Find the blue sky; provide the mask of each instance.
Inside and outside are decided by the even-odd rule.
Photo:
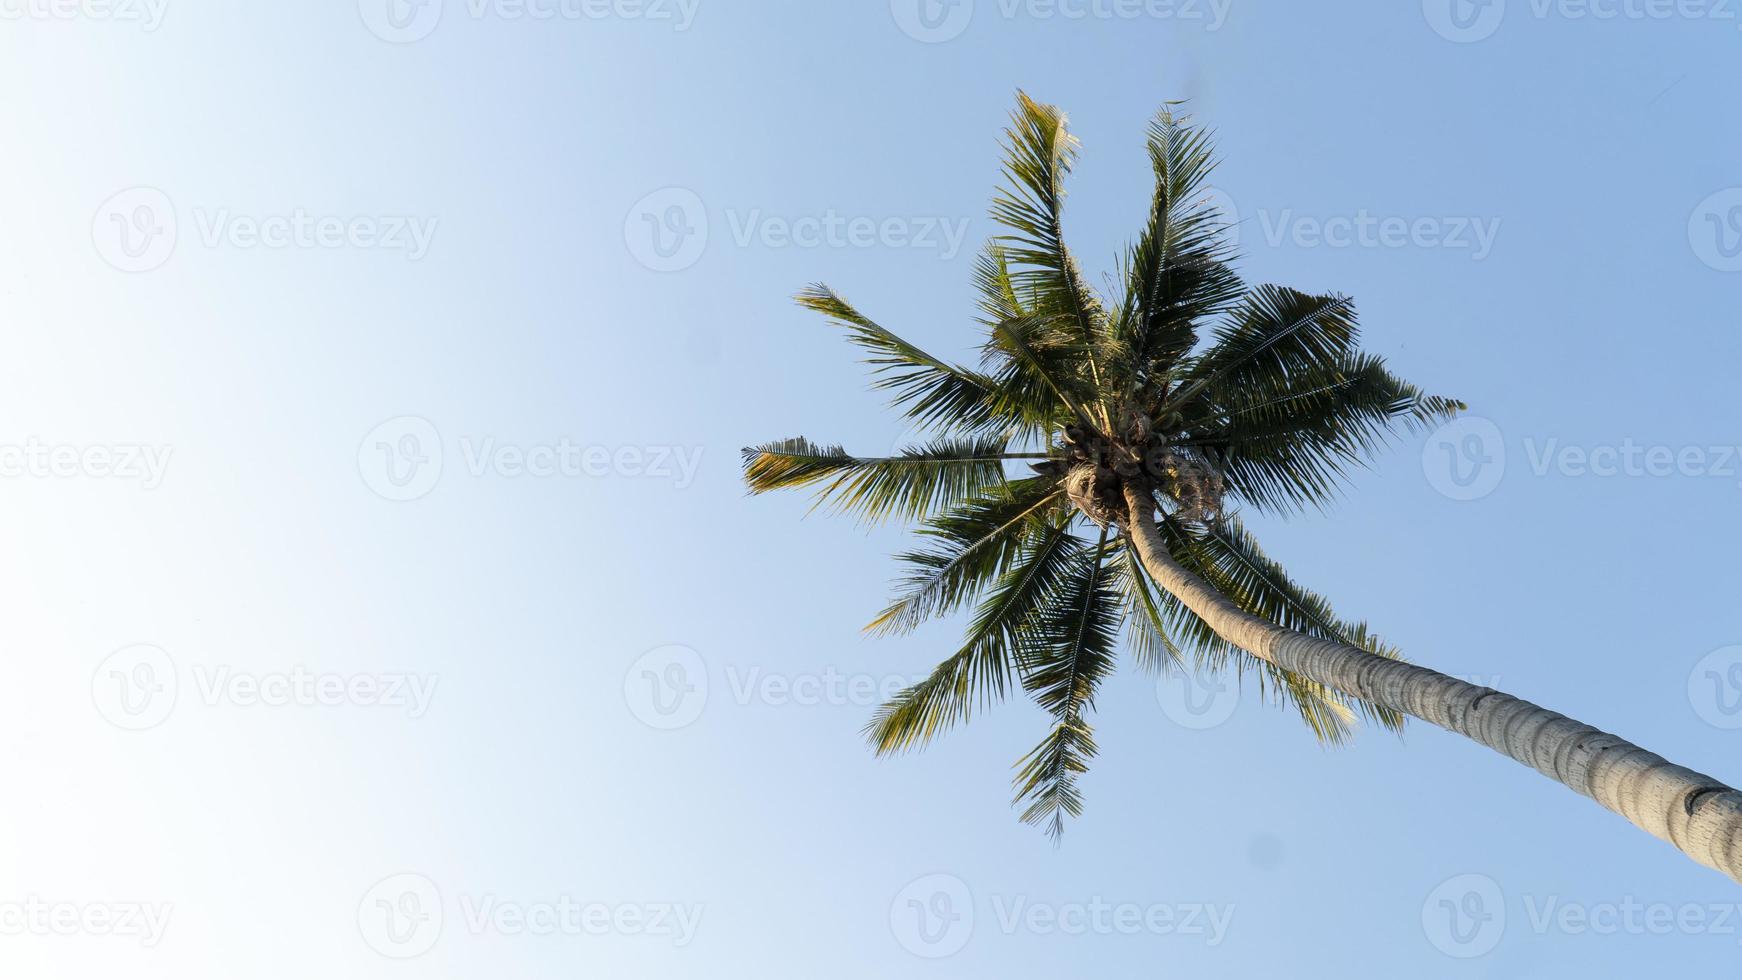
[[[1067,234],[1096,281],[1137,228],[1149,193],[1142,127],[1160,103],[1179,99],[1219,133],[1218,197],[1238,223],[1247,278],[1354,296],[1369,346],[1412,381],[1472,405],[1461,428],[1400,440],[1328,514],[1250,520],[1272,554],[1423,664],[1533,699],[1734,783],[1742,740],[1737,293],[1742,280],[1742,7],[1718,0],[1489,0],[1322,7],[1265,0],[956,0],[955,4],[482,0],[233,6],[178,0],[81,7],[12,0],[0,25],[8,148],[0,192],[0,585],[6,841],[0,872],[0,973],[23,976],[699,976],[1522,977],[1733,965],[1742,939],[1742,891],[1593,804],[1484,749],[1423,725],[1330,752],[1253,690],[1189,688],[1123,667],[1096,707],[1101,756],[1083,783],[1089,808],[1056,849],[1008,807],[1010,766],[1044,730],[1038,709],[1010,702],[916,757],[876,761],[857,734],[881,690],[924,672],[950,648],[958,623],[875,641],[858,629],[881,608],[904,534],[810,515],[804,499],[743,496],[738,447],[800,433],[874,455],[905,438],[838,334],[789,302],[798,287],[824,280],[918,344],[966,358],[975,344],[970,274],[998,170],[997,138],[1018,87],[1067,109],[1085,150],[1067,205]]]

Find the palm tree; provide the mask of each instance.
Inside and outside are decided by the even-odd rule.
[[[1214,163],[1210,135],[1166,107],[1146,136],[1157,184],[1139,236],[1120,261],[1116,303],[1091,290],[1061,236],[1063,181],[1077,154],[1062,112],[1020,94],[1004,144],[1006,181],[990,211],[1004,231],[981,255],[976,275],[985,341],[977,368],[936,358],[869,319],[826,286],[809,287],[797,300],[838,323],[868,356],[875,382],[930,440],[889,457],[866,458],[797,437],[744,450],[750,491],[815,487],[818,503],[871,521],[918,521],[919,546],[899,557],[908,569],[895,598],[867,629],[876,634],[905,633],[927,619],[973,608],[964,643],[928,676],[878,709],[866,733],[880,755],[913,749],[1020,686],[1050,714],[1051,730],[1017,765],[1016,804],[1054,836],[1083,808],[1077,780],[1097,751],[1088,716],[1123,638],[1138,662],[1165,670],[1191,656],[1199,670],[1253,672],[1267,696],[1293,706],[1322,741],[1346,741],[1358,713],[1391,730],[1411,716],[1468,736],[1581,792],[1703,863],[1742,881],[1742,794],[1609,734],[1509,695],[1406,663],[1362,623],[1346,621],[1262,552],[1229,503],[1282,515],[1325,504],[1391,434],[1452,417],[1464,404],[1426,393],[1391,374],[1381,358],[1359,351],[1355,308],[1347,297],[1244,284],[1232,269],[1225,228],[1203,192]]]

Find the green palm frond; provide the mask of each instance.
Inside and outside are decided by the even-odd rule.
[[[927,426],[942,426],[959,431],[981,429],[997,421],[993,403],[999,388],[991,378],[935,357],[903,339],[862,314],[826,285],[815,284],[795,296],[798,304],[823,314],[848,329],[848,338],[867,352],[866,363],[873,365],[874,388],[893,393],[893,404],[904,409],[905,416]]]
[[[1175,558],[1245,610],[1285,628],[1311,636],[1335,639],[1390,659],[1401,659],[1401,653],[1372,634],[1365,624],[1340,620],[1324,597],[1296,584],[1281,565],[1263,553],[1256,541],[1236,518],[1215,526],[1187,526],[1169,519],[1161,527]],[[1263,695],[1293,705],[1323,742],[1341,745],[1352,733],[1353,707],[1386,729],[1400,730],[1404,719],[1392,711],[1346,697],[1326,687],[1261,661],[1221,638],[1190,610],[1166,593],[1160,593],[1167,619],[1194,650],[1201,668],[1214,671],[1226,669],[1232,661],[1241,674],[1256,671]]]
[[[1427,394],[1389,373],[1381,357],[1355,352],[1287,373],[1256,379],[1242,388],[1216,386],[1201,399],[1188,443],[1217,453],[1231,492],[1265,510],[1284,513],[1310,505],[1322,507],[1333,499],[1352,470],[1367,463],[1397,433],[1418,430],[1453,417],[1466,406],[1456,400]]]
[[[1093,425],[1096,417],[1091,406],[1097,395],[1093,380],[1085,373],[1090,345],[1075,338],[1062,328],[1058,316],[1040,315],[1007,319],[994,325],[984,351],[987,368],[997,367],[995,379],[1001,395],[1020,405],[1049,406],[1052,412],[1047,420],[1054,427],[1073,417],[1086,425]]]
[[[944,730],[969,716],[975,706],[1003,698],[1011,675],[1024,658],[1023,649],[1033,642],[1055,600],[1087,546],[1069,530],[1069,519],[1056,522],[1031,537],[1000,575],[996,585],[978,607],[964,645],[922,682],[906,689],[878,709],[865,732],[879,756],[922,746]]]
[[[1007,182],[994,199],[990,216],[1009,231],[999,239],[1016,288],[1035,313],[1065,316],[1075,327],[1078,341],[1089,342],[1095,338],[1106,315],[1102,304],[1084,280],[1077,263],[1064,242],[1062,224],[1064,181],[1076,159],[1077,141],[1069,134],[1065,115],[1055,106],[1043,105],[1018,92],[1018,105],[1006,134],[1004,174]]]
[[[1020,817],[1026,824],[1044,824],[1049,836],[1056,842],[1062,835],[1065,818],[1081,816],[1083,808],[1082,796],[1076,778],[1086,772],[1090,760],[1099,752],[1091,729],[1079,715],[1057,721],[1042,742],[1017,762],[1013,783],[1017,788],[1016,805],[1027,804]]]
[[[1205,201],[1205,184],[1215,165],[1209,133],[1165,107],[1150,125],[1147,144],[1156,182],[1146,226],[1124,261],[1125,298],[1112,334],[1123,343],[1125,357],[1102,360],[1123,369],[1122,386],[1128,393],[1149,392],[1168,372],[1197,342],[1196,324],[1219,317],[1242,294],[1242,282],[1229,266],[1233,250],[1226,244],[1224,218]]]
[[[1359,331],[1351,299],[1337,295],[1315,296],[1284,287],[1261,285],[1249,291],[1238,309],[1217,329],[1212,347],[1197,358],[1169,402],[1174,409],[1183,410],[1208,389],[1236,390],[1252,384],[1271,384],[1289,372],[1328,366],[1353,352]]]
[[[1109,532],[1103,529],[1098,545],[1081,553],[1069,578],[1041,623],[1042,639],[1028,646],[1022,665],[1024,685],[1040,706],[1060,716],[1079,710],[1092,702],[1095,686],[1111,667],[1120,621],[1120,596],[1111,585],[1112,573],[1107,564]]]
[[[1171,634],[1171,628],[1164,616],[1161,604],[1162,598],[1152,586],[1133,548],[1122,539],[1118,549],[1119,566],[1115,580],[1125,596],[1125,620],[1127,624],[1128,640],[1139,666],[1154,674],[1183,663],[1182,652]]]
[[[1032,478],[996,486],[925,522],[916,532],[932,546],[924,550],[910,551],[896,557],[911,570],[900,580],[896,597],[865,630],[876,635],[910,632],[925,621],[951,612],[974,599],[1008,567],[1025,544],[1057,520],[1053,512],[1063,495],[1053,480]]]
[[[1025,457],[1005,452],[1006,441],[1002,436],[941,437],[923,446],[909,449],[894,457],[866,458],[850,455],[840,446],[822,446],[799,437],[743,449],[744,474],[751,493],[816,486],[816,505],[858,514],[863,521],[875,523],[891,518],[910,520],[922,518],[954,502],[1003,483],[1005,460]]]
[[[1026,822],[1044,825],[1055,840],[1062,832],[1064,817],[1080,815],[1082,802],[1075,781],[1096,752],[1086,713],[1092,708],[1097,686],[1111,672],[1122,618],[1121,595],[1111,583],[1112,572],[1107,564],[1109,531],[1103,530],[1097,547],[1083,552],[1039,624],[1037,641],[1024,645],[1021,682],[1038,704],[1054,716],[1054,725],[1040,746],[1018,763],[1016,805],[1028,804],[1021,817]]]
[[[1016,292],[1016,285],[1011,275],[1008,257],[1004,248],[994,242],[988,245],[976,261],[975,284],[980,297],[979,304],[982,314],[980,322],[989,328],[1005,321],[1031,316],[1033,311]]]

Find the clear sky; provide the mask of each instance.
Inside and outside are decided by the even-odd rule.
[[[1476,422],[1399,441],[1329,515],[1250,520],[1273,554],[1421,663],[1541,702],[1734,783],[1742,778],[1741,415],[1736,406],[1742,267],[1742,8],[1730,0],[1307,4],[1268,0],[912,1],[443,0],[234,5],[198,0],[0,1],[0,314],[0,974],[10,977],[1475,977],[1605,976],[1734,966],[1742,955],[1742,890],[1569,791],[1480,747],[1423,725],[1331,752],[1254,691],[1185,689],[1123,666],[1096,707],[1101,756],[1083,782],[1088,808],[1056,848],[1009,809],[1010,766],[1044,730],[1039,709],[1013,701],[914,758],[875,761],[858,735],[879,689],[921,673],[951,649],[958,623],[876,641],[859,630],[882,606],[903,534],[811,515],[803,498],[745,498],[738,447],[800,433],[875,455],[903,439],[845,342],[788,298],[819,279],[936,353],[972,356],[971,268],[999,167],[996,140],[1017,88],[1067,108],[1085,148],[1067,212],[1067,233],[1097,281],[1138,227],[1149,191],[1142,127],[1161,102],[1180,99],[1220,134],[1219,192],[1239,224],[1247,278],[1354,295],[1371,348],[1424,388],[1466,399]]]

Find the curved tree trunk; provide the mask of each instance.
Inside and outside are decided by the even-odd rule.
[[[1139,489],[1127,486],[1124,493],[1132,518],[1128,530],[1148,573],[1226,640],[1268,662],[1349,695],[1396,710],[1476,740],[1593,799],[1652,834],[1676,846],[1694,860],[1742,882],[1742,794],[1718,780],[1678,766],[1623,739],[1512,696],[1453,678],[1429,669],[1380,657],[1346,644],[1293,632],[1246,612],[1174,560],[1155,522],[1153,501]]]

